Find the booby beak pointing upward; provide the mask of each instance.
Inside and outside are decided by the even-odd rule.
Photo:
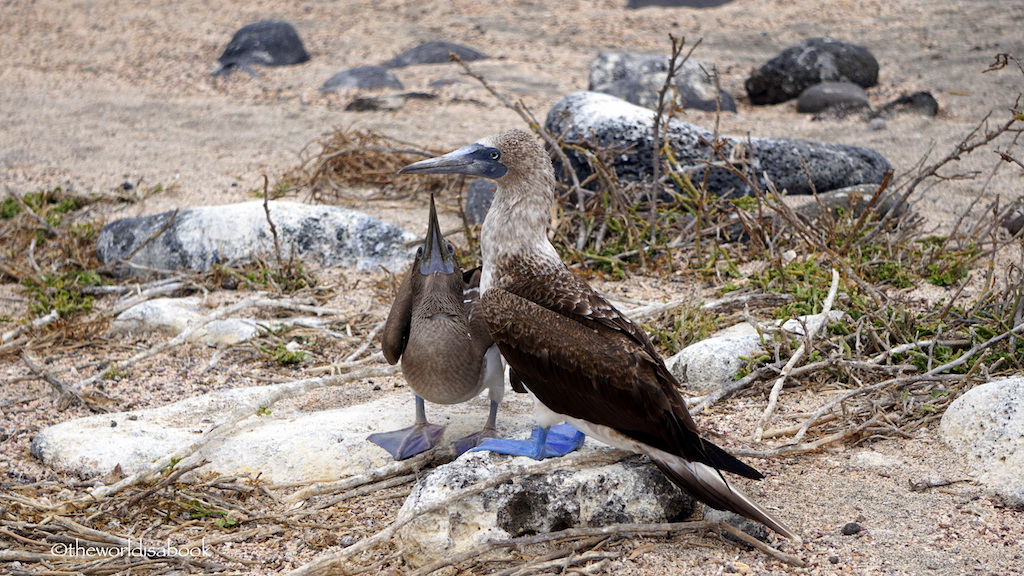
[[[495,148],[476,143],[459,149],[441,156],[411,164],[399,170],[398,174],[460,174],[482,177],[490,179],[499,179],[507,173],[507,168],[501,161],[501,152]]]
[[[428,275],[434,272],[439,272],[443,274],[453,274],[455,270],[455,264],[453,252],[443,237],[438,222],[433,194],[431,194],[428,227],[426,235],[419,259],[419,272],[424,275]]]

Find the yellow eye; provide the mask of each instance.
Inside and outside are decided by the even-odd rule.
[[[497,161],[500,157],[500,152],[496,150],[490,153],[490,158],[493,160]]]

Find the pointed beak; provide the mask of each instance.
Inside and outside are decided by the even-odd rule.
[[[478,144],[473,144],[441,156],[408,165],[399,170],[398,174],[461,174],[492,179],[499,179],[507,173],[507,167],[500,162],[501,156],[499,149]]]
[[[419,264],[419,270],[421,274],[428,275],[434,272],[439,272],[445,274],[452,274],[455,270],[454,254],[449,249],[440,229],[437,217],[433,194],[430,195],[430,206],[428,227]]]

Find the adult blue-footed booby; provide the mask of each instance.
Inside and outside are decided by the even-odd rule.
[[[537,422],[541,430],[563,421],[608,444],[647,455],[678,487],[715,508],[731,511],[760,522],[789,539],[797,536],[758,504],[728,483],[722,471],[754,479],[764,477],[757,471],[701,437],[671,374],[646,334],[563,264],[547,235],[554,196],[555,177],[550,158],[538,140],[527,131],[508,130],[442,156],[408,165],[399,173],[453,173],[487,177],[494,180],[498,187],[482,228],[481,245],[483,256],[480,305],[491,335],[512,371],[534,396]],[[495,451],[543,456],[541,447],[506,450],[509,441],[501,441]],[[535,434],[534,443],[543,442],[543,433]],[[481,445],[491,450],[492,440]]]
[[[425,239],[399,288],[380,337],[384,356],[391,365],[401,361],[404,377],[415,394],[416,418],[413,426],[396,431],[372,434],[367,439],[388,451],[399,461],[431,448],[439,443],[445,427],[428,423],[426,417],[424,400],[439,404],[453,404],[467,401],[479,394],[484,387],[489,387],[490,412],[483,430],[455,441],[456,449],[460,453],[477,445],[481,439],[495,436],[496,414],[504,393],[504,372],[499,352],[494,346],[474,295],[468,298],[467,281],[455,260],[453,248],[443,238],[438,224],[434,200],[431,194],[428,228]]]

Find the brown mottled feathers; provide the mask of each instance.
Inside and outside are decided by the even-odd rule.
[[[491,288],[480,301],[494,341],[517,375],[545,406],[556,412],[612,428],[644,444],[753,479],[763,478],[761,474],[711,443],[702,440],[677,388],[677,382],[665,366],[646,334],[585,283],[567,270],[538,277],[527,266],[515,266],[517,279],[503,288]]]

